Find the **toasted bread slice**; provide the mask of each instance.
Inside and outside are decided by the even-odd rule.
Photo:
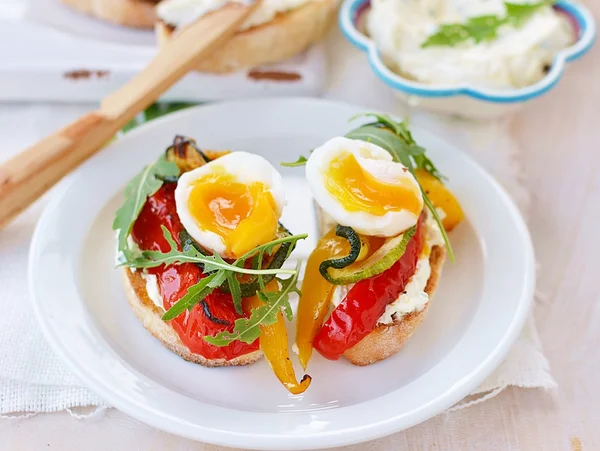
[[[446,256],[446,248],[441,246],[433,246],[430,255],[430,262],[431,272],[425,289],[430,299],[423,310],[405,315],[391,324],[379,324],[373,331],[354,346],[346,351],[343,355],[354,365],[365,366],[387,358],[396,353],[401,349],[424,319],[432,298],[436,290]],[[334,220],[315,204],[315,209],[320,233],[324,234],[337,224]]]
[[[270,22],[238,32],[222,46],[198,64],[196,70],[203,72],[220,73],[231,72],[286,60],[303,51],[322,38],[332,22],[337,10],[338,0],[316,0],[305,4],[293,10],[278,15]],[[158,20],[156,24],[157,39],[160,45],[164,44],[176,30],[170,25]]]
[[[149,332],[156,338],[161,341],[163,345],[176,354],[188,361],[209,367],[248,365],[258,360],[262,355],[262,351],[256,351],[236,358],[231,360],[219,359],[208,359],[198,354],[192,353],[183,343],[173,328],[166,322],[162,320],[163,310],[159,309],[149,297],[146,288],[146,283],[139,271],[133,272],[128,268],[123,268],[122,278],[128,300],[138,318]]]
[[[130,27],[141,28],[152,28],[157,20],[156,16],[155,7],[160,0],[60,0],[65,4],[81,12],[110,22]]]
[[[405,315],[391,324],[379,324],[372,332],[343,354],[353,365],[364,366],[383,360],[398,352],[404,345],[424,319],[439,280],[446,255],[446,248],[439,246],[433,246],[430,257],[431,273],[425,289],[430,299],[423,310]]]

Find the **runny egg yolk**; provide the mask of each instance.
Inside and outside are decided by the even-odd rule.
[[[355,212],[364,211],[377,216],[382,216],[389,212],[395,212],[403,210],[407,210],[418,216],[422,209],[420,194],[416,188],[405,181],[400,180],[396,183],[390,183],[382,182],[361,167],[354,155],[348,152],[344,152],[331,161],[325,175],[325,185],[329,193],[343,206],[346,211]]]
[[[258,246],[273,240],[278,226],[278,211],[276,203],[271,193],[266,185],[260,182],[254,182],[246,184],[237,181],[234,176],[221,170],[210,173],[194,181],[189,195],[188,206],[191,215],[201,229],[215,233],[222,238],[229,256],[235,258],[239,257]]]

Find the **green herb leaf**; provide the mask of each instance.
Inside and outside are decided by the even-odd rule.
[[[288,321],[292,321],[293,319],[293,313],[291,305],[289,301],[289,296],[285,301],[283,306],[284,312]],[[296,292],[300,298],[301,292],[298,288],[297,283],[291,287],[291,289],[290,293],[292,292]],[[283,285],[285,281],[279,278],[278,277],[278,281]],[[298,262],[298,270],[299,272],[299,267],[300,265]]]
[[[552,5],[555,2],[551,0],[546,0],[536,3],[516,3],[504,2],[506,13],[504,17],[500,17],[493,15],[483,15],[470,18],[463,24],[444,24],[440,26],[437,32],[431,35],[422,43],[421,47],[424,48],[438,46],[452,47],[471,39],[476,43],[496,39],[501,26],[506,25],[511,25],[515,27],[522,26],[535,12],[544,7]]]
[[[308,160],[307,159],[307,158],[301,155],[302,156],[299,156],[298,160],[294,162],[281,162],[280,165],[286,167],[293,167],[304,166]]]
[[[243,314],[242,302],[242,298],[240,284],[237,278],[235,273],[228,272],[226,278],[227,279],[236,312],[239,314]]]
[[[277,321],[279,312],[283,309],[287,313],[289,308],[289,297],[291,293],[297,291],[297,284],[300,266],[299,262],[294,271],[294,275],[285,280],[281,281],[281,289],[277,292],[258,292],[257,294],[264,303],[263,305],[254,309],[249,318],[244,318],[236,319],[233,332],[225,331],[220,333],[213,337],[209,336],[203,337],[207,342],[216,346],[226,346],[232,342],[237,340],[250,344],[260,337],[260,325],[269,325],[273,324]]]
[[[255,263],[257,268],[261,268],[264,254],[264,252],[259,252],[253,261],[253,266]],[[260,289],[263,291],[265,290],[265,284],[262,275],[258,275],[258,281]]]
[[[162,318],[165,322],[174,319],[186,310],[191,310],[196,305],[206,298],[219,284],[215,285],[215,281],[220,277],[217,272],[200,280],[197,284],[190,287],[185,295],[164,314]]]
[[[430,211],[440,230],[446,247],[447,249],[450,260],[453,262],[455,261],[454,253],[448,236],[441,219],[436,209],[425,192],[422,189],[422,193],[424,202]]]
[[[474,17],[469,19],[466,27],[470,37],[474,39],[475,43],[492,40],[496,39],[498,28],[504,24],[504,20],[499,19],[497,16],[489,15],[485,15],[483,16]]]
[[[365,141],[379,146],[388,151],[392,156],[395,161],[400,162],[410,169],[413,165],[410,159],[409,145],[401,138],[388,128],[383,128],[372,124],[370,125],[364,125],[353,130],[346,135],[347,138],[352,139]]]
[[[423,170],[440,180],[446,179],[427,156],[424,148],[417,145],[405,122],[396,122],[388,116],[374,113],[368,113],[364,115],[376,117],[377,122],[361,126],[347,134],[346,138],[362,140],[373,143],[378,145],[390,153],[395,161],[401,162],[405,166],[414,174],[415,170]],[[422,190],[424,202],[431,212],[441,231],[451,260],[454,261],[454,255],[447,235],[440,218],[425,192]]]
[[[157,118],[176,111],[196,105],[195,103],[177,102],[171,102],[167,103],[154,103],[143,112],[141,113],[128,123],[122,130],[123,132],[127,132],[142,124]]]
[[[426,41],[423,42],[421,46],[423,48],[438,46],[448,46],[452,47],[469,39],[470,35],[466,26],[461,24],[444,24],[446,25],[441,25],[436,33],[429,36]]]
[[[308,234],[300,234],[298,235],[294,235],[286,236],[258,246],[240,257],[236,262],[238,264],[257,254],[258,253],[268,251],[270,255],[275,247],[286,242],[297,243],[297,241],[305,239],[308,237]],[[263,275],[268,273],[261,272]],[[293,247],[290,248],[293,250]]]
[[[256,268],[250,269],[244,268],[244,262],[249,258],[255,255],[262,255],[266,251],[272,252],[275,246],[288,242],[295,243],[299,240],[307,238],[306,234],[283,237],[261,245],[245,254],[232,264],[228,263],[217,254],[209,256],[204,255],[194,246],[187,241],[183,251],[179,251],[177,244],[168,229],[162,225],[163,234],[170,247],[169,252],[149,251],[143,251],[141,257],[128,261],[123,265],[139,268],[150,268],[162,265],[175,265],[185,263],[195,263],[203,265],[205,274],[211,273],[189,289],[186,295],[170,308],[163,317],[164,320],[170,320],[187,310],[191,309],[203,300],[217,287],[227,281],[237,313],[242,314],[242,298],[240,284],[236,274],[251,274],[259,276],[271,274],[290,274],[297,279],[298,275],[296,270],[282,268],[267,270]]]
[[[121,265],[139,268],[150,268],[157,267],[161,265],[175,265],[185,263],[203,264],[205,273],[222,270],[236,273],[254,275],[281,274],[293,274],[295,270],[278,268],[279,269],[250,269],[238,266],[240,262],[248,258],[252,255],[259,251],[275,244],[289,241],[294,242],[307,237],[307,234],[291,236],[278,239],[264,245],[258,247],[249,252],[232,264],[228,263],[218,254],[207,256],[201,253],[192,246],[182,251],[179,250],[171,234],[166,227],[162,226],[163,233],[171,248],[168,252],[152,251],[143,251],[141,257],[128,260]]]
[[[509,19],[515,26],[519,26],[528,19],[536,12],[540,9],[546,6],[551,6],[555,1],[543,1],[538,3],[522,3],[524,4],[517,3],[505,2],[504,4],[506,8],[506,14]]]
[[[125,190],[125,201],[116,213],[113,225],[113,229],[118,231],[118,257],[120,264],[131,258],[131,253],[128,247],[127,238],[130,234],[134,223],[141,211],[148,197],[156,193],[163,184],[163,177],[173,177],[178,176],[180,172],[176,164],[168,161],[163,154],[153,165],[146,166],[127,186]]]

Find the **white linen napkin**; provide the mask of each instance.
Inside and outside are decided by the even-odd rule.
[[[43,199],[0,233],[0,377],[0,416],[15,417],[43,412],[52,412],[84,406],[96,406],[102,409],[107,406],[101,399],[82,385],[53,353],[45,341],[32,315],[27,285],[27,268],[28,250],[32,233],[45,201]],[[414,117],[414,121],[452,139],[492,172],[511,194],[523,211],[527,211],[528,197],[519,181],[518,151],[510,141],[506,132],[507,123],[499,122],[488,125],[446,120],[441,121],[419,114]],[[508,386],[553,388],[555,384],[542,351],[533,320],[531,319],[505,361],[473,394],[480,396],[466,400],[469,404],[480,402],[498,393]],[[88,108],[81,106],[19,106],[1,105],[0,110],[0,162],[83,112]]]

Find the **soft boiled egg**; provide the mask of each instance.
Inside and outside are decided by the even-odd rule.
[[[258,246],[273,240],[278,228],[278,222],[285,204],[285,193],[281,176],[271,164],[261,156],[244,152],[233,152],[210,162],[203,166],[183,174],[180,178],[175,192],[176,210],[183,225],[192,238],[207,250],[227,258],[237,258]]]
[[[306,176],[314,198],[321,208],[340,225],[351,227],[359,233],[366,235],[388,237],[397,235],[416,224],[423,207],[423,198],[418,182],[408,169],[400,163],[394,161],[391,155],[384,149],[374,144],[342,137],[335,137],[313,151],[306,165]]]

